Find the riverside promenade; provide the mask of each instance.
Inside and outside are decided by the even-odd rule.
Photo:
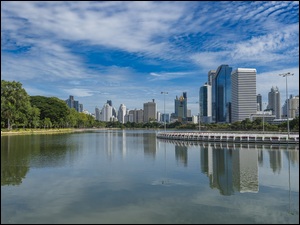
[[[279,144],[299,144],[299,134],[294,134],[286,135],[288,134],[266,133],[239,133],[217,132],[177,132],[171,131],[173,132],[161,132],[157,133],[157,138],[173,140],[195,141],[216,142],[222,142],[245,143],[258,143]]]

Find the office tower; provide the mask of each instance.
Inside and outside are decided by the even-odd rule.
[[[187,117],[191,117],[192,116],[191,109],[187,109]]]
[[[79,104],[79,112],[83,112],[83,104]]]
[[[187,115],[187,93],[185,92],[183,92],[183,95],[178,98],[176,95],[175,104],[175,117],[179,119],[178,120],[182,122],[182,121],[186,121]]]
[[[101,112],[99,108],[97,107],[95,107],[95,116],[96,120],[100,121],[101,119]]]
[[[105,104],[104,105],[102,109],[102,121],[110,122],[109,121],[111,120],[112,116],[112,107],[107,103]]]
[[[262,111],[262,98],[261,94],[258,94],[257,97],[257,111]]]
[[[216,74],[214,79],[212,79],[212,121],[218,123],[226,123],[224,122],[230,123],[231,121],[231,77],[232,67],[223,64],[219,66],[216,72]]]
[[[209,123],[211,122],[212,110],[211,91],[211,85],[210,85],[207,83],[205,83],[201,88],[200,86],[199,95],[199,102],[200,118],[200,122],[203,123]]]
[[[112,115],[115,117],[117,117],[116,109],[113,107],[112,102],[111,100],[107,100],[107,104],[110,104],[108,105],[112,107]]]
[[[156,104],[154,99],[152,99],[152,102],[144,103],[143,107],[144,113],[143,112],[144,119],[143,117],[143,122],[156,121]]]
[[[216,75],[216,70],[210,70],[208,73],[208,83],[206,84],[211,85],[212,85],[212,82]]]
[[[126,108],[127,107],[123,104],[121,104],[118,111],[118,121],[121,123],[125,123]]]
[[[281,108],[280,93],[278,87],[275,87],[273,86],[268,94],[268,104],[267,109],[272,111],[272,115],[275,115],[276,117],[276,119],[281,119]]]
[[[78,103],[80,102],[75,100],[74,101],[74,96],[70,95],[69,98],[70,99],[65,100],[65,101],[69,108],[73,108],[78,112],[82,112],[83,110],[83,105]]]
[[[131,118],[132,118],[132,122],[139,123],[143,123],[143,115],[144,113],[142,109],[139,110],[135,109],[133,110],[129,110],[129,113],[127,114],[131,115],[133,115],[128,117],[130,122]]]
[[[157,122],[161,122],[162,121],[161,118],[161,113],[159,112],[158,111],[156,115],[157,121]]]
[[[74,96],[71,96],[70,94],[69,99],[65,100],[65,101],[69,108],[74,108]]]
[[[294,117],[299,116],[299,96],[296,96],[290,95],[290,98],[287,100],[285,102],[282,108],[282,116],[286,118],[288,114],[288,118],[296,118]],[[287,104],[289,104],[289,114],[287,111]]]
[[[170,120],[169,115],[168,113],[164,114],[163,112],[161,115],[161,122],[164,122],[169,123]]]
[[[250,118],[250,114],[255,114],[257,111],[257,107],[256,84],[256,69],[250,68],[238,68],[232,72],[231,79],[231,86],[232,84],[231,93],[231,98],[232,118],[232,122],[241,121],[247,118]]]

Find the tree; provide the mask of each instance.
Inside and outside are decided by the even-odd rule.
[[[40,120],[44,120],[45,118],[49,118],[51,121],[53,126],[58,128],[61,124],[61,118],[65,121],[67,121],[68,116],[70,112],[70,110],[67,105],[64,101],[55,97],[34,96],[31,96],[30,99],[31,105],[37,107],[40,111]]]
[[[30,99],[29,96],[25,90],[20,82],[12,81],[13,82],[2,80],[1,81],[1,124],[7,125],[7,129],[11,129],[11,124],[15,123],[16,122],[25,124],[29,122],[27,117],[31,107],[29,99]]]

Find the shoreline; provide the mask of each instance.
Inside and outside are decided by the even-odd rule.
[[[1,129],[1,136],[18,135],[26,135],[45,134],[58,134],[69,133],[82,132],[100,130],[120,130],[120,128],[58,128],[56,129],[32,129],[18,130],[2,131]],[[131,129],[132,128],[128,129],[131,130]]]
[[[24,135],[41,134],[58,134],[67,133],[82,132],[90,130],[95,130],[92,128],[59,128],[57,129],[30,129],[20,130],[2,131],[1,129],[1,136],[16,135]],[[96,129],[100,129],[102,128],[98,128]]]

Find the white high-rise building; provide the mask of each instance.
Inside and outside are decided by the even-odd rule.
[[[287,118],[287,114],[289,118],[296,118],[294,117],[299,116],[299,95],[296,96],[290,95],[290,98],[287,100],[285,102],[282,108],[282,117]],[[288,111],[289,109],[289,113],[287,113],[287,102],[289,104]]]
[[[121,104],[118,111],[118,121],[121,123],[125,123],[126,108],[127,107],[123,104]]]
[[[102,109],[102,121],[104,121],[109,122],[111,119],[113,115],[112,114],[112,106],[111,106],[107,103],[105,103]]]
[[[231,117],[231,122],[241,121],[247,118],[250,118],[250,114],[255,114],[257,110],[256,82],[256,69],[252,68],[237,68],[236,70],[232,71],[231,76],[231,113],[232,119]]]

